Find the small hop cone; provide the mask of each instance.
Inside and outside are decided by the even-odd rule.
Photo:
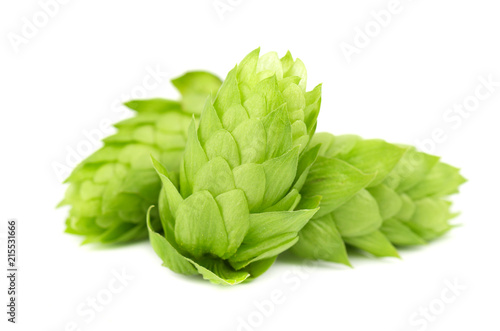
[[[79,164],[66,181],[69,185],[64,199],[59,205],[71,205],[66,224],[68,233],[85,236],[85,242],[116,243],[148,238],[148,233],[144,219],[149,206],[157,203],[162,184],[150,163],[150,155],[154,155],[173,173],[177,173],[187,137],[187,130],[193,115],[199,116],[206,98],[212,91],[216,92],[221,84],[220,78],[205,72],[190,72],[172,81],[184,98],[179,102],[161,99],[127,101],[126,106],[137,112],[136,116],[116,124],[117,133],[103,140],[104,146]],[[159,227],[159,218],[155,210],[151,216],[153,225]]]
[[[301,192],[304,201],[318,196],[322,197],[320,210],[300,233],[300,241],[291,249],[295,254],[306,258],[319,259],[350,265],[346,250],[346,244],[368,252],[379,257],[390,256],[399,257],[395,246],[421,245],[444,234],[453,227],[449,222],[456,215],[450,211],[451,204],[445,197],[458,192],[458,187],[465,182],[458,169],[439,161],[438,157],[419,152],[411,147],[391,144],[381,140],[365,140],[353,135],[334,136],[327,133],[318,133],[313,138],[309,148],[321,145],[318,159],[312,167]]]
[[[152,230],[150,236],[152,245],[167,267],[178,273],[189,274],[200,273],[206,279],[218,284],[236,284],[259,275],[273,263],[277,255],[294,245],[298,239],[298,233],[317,210],[318,200],[302,204],[303,208],[295,210],[301,199],[299,192],[320,147],[306,149],[315,129],[321,98],[320,86],[309,92],[305,92],[306,80],[306,69],[300,60],[294,61],[290,53],[279,59],[276,53],[268,53],[260,58],[258,49],[249,54],[227,76],[214,101],[207,100],[197,130],[194,121],[190,124],[185,152],[181,163],[179,183],[159,162],[153,159],[154,165],[163,183],[159,206],[165,237]]]

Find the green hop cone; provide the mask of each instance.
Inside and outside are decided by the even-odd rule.
[[[466,181],[459,173],[458,169],[439,161],[438,157],[416,151],[413,147],[391,144],[378,139],[365,140],[353,135],[334,136],[328,133],[318,133],[313,138],[309,148],[321,146],[318,159],[312,167],[301,192],[304,201],[318,196],[322,197],[319,211],[300,233],[300,240],[292,249],[293,253],[302,257],[325,260],[350,265],[345,243],[379,257],[389,256],[398,257],[396,246],[421,245],[442,235],[453,227],[448,221],[457,215],[450,211],[451,204],[445,197],[458,192],[458,187]]]
[[[220,78],[205,72],[190,72],[172,81],[183,97],[180,102],[162,99],[138,100],[127,102],[126,106],[137,112],[136,116],[116,124],[117,133],[105,139],[103,147],[94,153],[77,166],[66,181],[69,185],[64,199],[59,205],[71,205],[66,224],[68,233],[85,236],[85,242],[116,243],[148,238],[147,228],[144,220],[149,206],[157,203],[162,184],[150,162],[150,155],[153,155],[162,162],[170,172],[178,172],[180,162],[187,138],[187,129],[193,115],[199,116],[208,95],[217,91],[221,84]],[[151,216],[154,227],[160,226],[158,214],[153,212]]]
[[[162,236],[150,226],[150,242],[166,266],[175,272],[183,274],[200,274],[206,279],[218,284],[233,285],[258,276],[268,269],[279,254],[298,242],[298,233],[318,209],[319,199],[310,199],[302,204],[299,192],[318,153],[319,147],[306,149],[314,132],[321,101],[321,86],[306,93],[306,69],[300,60],[294,60],[289,52],[280,60],[276,53],[269,53],[259,58],[259,48],[249,54],[227,76],[214,101],[207,100],[197,130],[193,120],[189,128],[187,144],[181,164],[179,177],[169,171],[153,158],[153,163],[163,183],[159,204],[159,210],[164,232]],[[296,209],[300,202],[302,208]]]

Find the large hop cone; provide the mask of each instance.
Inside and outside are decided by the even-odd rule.
[[[320,86],[306,93],[306,69],[300,60],[294,61],[290,53],[279,59],[276,53],[269,53],[259,58],[259,49],[251,53],[228,74],[214,101],[207,100],[197,130],[194,121],[190,125],[185,153],[181,163],[179,180],[154,159],[154,164],[164,184],[159,204],[160,214],[165,235],[161,235],[151,229],[150,239],[155,250],[169,268],[176,272],[187,274],[201,273],[204,278],[218,284],[237,284],[250,277],[256,277],[270,266],[278,254],[293,246],[298,240],[298,233],[317,210],[319,199],[310,199],[296,211],[302,197],[299,193],[311,165],[316,158],[319,147],[305,150],[315,130],[321,97]]]
[[[117,133],[104,140],[104,146],[77,166],[66,181],[69,185],[64,199],[60,205],[71,205],[67,222],[67,232],[85,236],[85,242],[115,243],[147,238],[145,215],[150,205],[157,204],[161,183],[150,162],[150,155],[154,156],[163,163],[170,172],[178,172],[181,158],[187,139],[187,129],[193,115],[199,116],[208,95],[212,92],[216,92],[222,83],[217,77],[205,72],[191,72],[172,81],[181,93],[183,98],[180,102],[159,99],[129,101],[126,105],[137,112],[136,116],[116,124]],[[152,213],[152,224],[159,223],[157,214]]]
[[[314,198],[318,195],[322,197],[319,211],[300,233],[300,241],[291,249],[294,253],[303,257],[332,261],[349,265],[345,243],[378,256],[399,256],[394,246],[419,245],[442,235],[452,228],[449,222],[456,215],[450,211],[451,204],[445,197],[458,192],[458,187],[466,181],[459,173],[458,169],[439,161],[440,158],[416,151],[413,147],[391,144],[381,140],[365,140],[353,135],[336,136],[326,133],[318,133],[313,138],[309,148],[320,145],[319,157],[311,169],[302,191],[303,201]]]

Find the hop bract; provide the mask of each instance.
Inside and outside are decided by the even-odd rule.
[[[187,129],[193,115],[199,116],[208,95],[213,91],[214,95],[221,83],[220,79],[208,72],[190,72],[172,81],[183,96],[180,102],[162,99],[138,100],[127,102],[126,106],[137,112],[136,116],[116,124],[117,133],[105,139],[103,147],[94,153],[77,166],[66,181],[69,185],[64,200],[59,204],[71,206],[66,223],[68,233],[85,236],[85,242],[115,243],[143,239],[148,235],[145,219],[146,212],[151,204],[157,204],[161,183],[150,162],[150,155],[154,155],[173,173],[178,172],[181,158],[187,138]],[[159,225],[159,219],[156,210],[151,216],[153,225]]]
[[[300,191],[310,167],[316,158],[319,147],[305,150],[314,132],[321,101],[321,91],[320,86],[306,93],[306,69],[300,60],[294,60],[289,52],[280,60],[276,53],[269,53],[259,58],[259,49],[251,53],[228,74],[214,101],[207,100],[197,129],[194,120],[189,128],[186,149],[181,163],[179,180],[162,166],[160,162],[153,160],[156,169],[163,183],[159,206],[164,232],[164,237],[151,230],[150,237],[153,246],[167,267],[177,272],[187,274],[200,273],[212,282],[223,284],[237,284],[250,277],[256,277],[270,266],[277,255],[294,245],[298,239],[298,233],[317,210],[318,200],[311,200],[301,203]]]
[[[311,169],[301,192],[304,200],[318,195],[322,197],[319,211],[300,233],[300,241],[291,249],[295,254],[308,258],[321,259],[350,265],[346,251],[345,243],[378,256],[398,256],[395,246],[419,245],[442,235],[452,228],[449,221],[458,214],[450,212],[451,203],[445,197],[458,192],[458,187],[465,182],[458,169],[439,161],[438,157],[416,151],[413,147],[391,144],[379,139],[366,140],[354,135],[335,136],[328,133],[317,133],[312,140],[311,147],[321,146],[318,159]]]

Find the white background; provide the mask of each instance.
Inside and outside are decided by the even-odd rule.
[[[72,321],[82,330],[395,330],[499,330],[500,322],[498,318],[500,290],[498,261],[500,228],[498,162],[500,86],[454,127],[443,118],[449,108],[473,98],[481,76],[500,83],[499,3],[491,0],[457,1],[401,0],[399,12],[348,61],[340,49],[343,42],[353,45],[357,28],[375,27],[370,13],[388,8],[390,0],[336,1],[306,1],[222,0],[221,4],[232,4],[231,10],[219,15],[212,0],[186,1],[162,1],[158,0],[68,1],[36,33],[15,48],[9,39],[15,34],[22,37],[22,27],[42,10],[37,0],[1,2],[0,9],[0,92],[1,100],[0,139],[1,149],[0,190],[2,233],[9,217],[19,220],[19,324],[8,326],[8,330],[70,330]],[[415,144],[423,141],[447,162],[460,167],[469,181],[454,200],[462,214],[456,221],[464,225],[426,247],[402,251],[403,260],[353,257],[354,270],[325,262],[306,269],[282,257],[268,273],[251,283],[225,289],[197,279],[179,276],[160,266],[161,262],[146,242],[112,250],[79,245],[79,239],[62,233],[67,209],[54,209],[66,189],[52,167],[56,162],[64,164],[69,152],[87,140],[84,132],[98,129],[102,120],[115,122],[124,116],[116,102],[128,99],[152,69],[158,67],[165,73],[159,86],[148,91],[146,96],[177,97],[168,80],[190,69],[208,69],[222,76],[249,52],[260,45],[263,52],[276,50],[283,56],[288,48],[305,62],[309,73],[309,88],[323,81],[323,104],[318,130],[382,138],[395,142]],[[94,317],[77,313],[89,299],[104,292],[122,268],[131,278]],[[430,304],[437,313],[425,328],[414,325],[409,321]],[[266,317],[259,313],[254,303],[267,303],[278,290],[284,296]],[[461,285],[453,302],[443,304],[441,294],[450,281]],[[6,281],[2,275],[0,294],[2,331],[6,323]],[[435,129],[443,131],[447,138],[433,145],[428,143]],[[6,261],[5,240],[1,240],[1,261]],[[242,320],[255,325],[244,328]]]

